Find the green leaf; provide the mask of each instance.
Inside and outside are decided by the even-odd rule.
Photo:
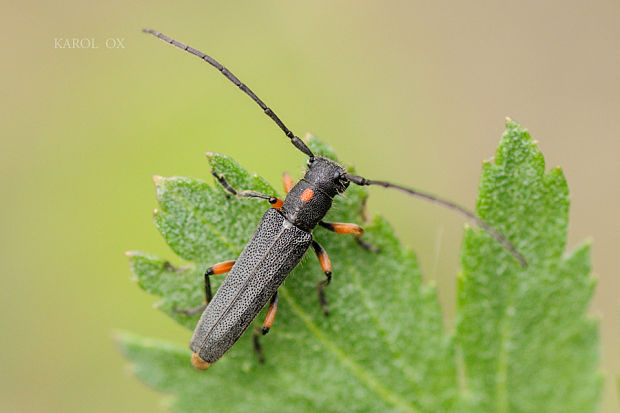
[[[336,202],[325,220],[362,223],[366,230],[365,239],[382,250],[372,254],[359,247],[351,237],[317,229],[313,235],[326,249],[332,262],[334,278],[327,291],[331,315],[325,318],[318,303],[316,284],[324,277],[314,254],[310,251],[280,289],[281,298],[275,323],[269,335],[261,337],[266,363],[260,366],[252,350],[251,328],[220,361],[204,372],[192,369],[188,348],[125,333],[118,340],[139,378],[160,391],[172,394],[172,408],[182,412],[210,411],[217,412],[273,411],[284,412],[450,412],[593,411],[601,385],[597,371],[598,347],[597,325],[583,316],[593,290],[587,245],[563,259],[568,207],[566,185],[559,169],[545,175],[542,156],[520,125],[510,122],[494,164],[485,164],[478,210],[481,216],[513,241],[531,265],[525,270],[485,232],[467,229],[462,257],[464,270],[459,280],[459,317],[456,333],[444,332],[443,319],[434,287],[424,284],[415,256],[397,240],[391,227],[380,216],[364,223],[365,189],[353,185]],[[162,259],[138,252],[129,253],[131,269],[142,289],[161,297],[158,308],[192,331],[199,316],[187,317],[172,310],[195,307],[203,301],[203,272],[206,267],[238,256],[268,206],[262,201],[229,197],[218,185],[212,186],[191,178],[155,178],[159,206],[154,222],[174,252],[190,264],[176,266]],[[265,181],[247,172],[229,157],[209,153],[210,165],[236,188],[277,194]],[[335,159],[333,151],[312,136],[307,141],[313,152]],[[254,322],[261,325],[264,311]]]
[[[544,157],[527,131],[514,121],[509,120],[494,161],[484,163],[478,203],[478,214],[511,240],[528,261],[529,266],[525,270],[485,233],[471,229],[466,230],[462,255],[463,270],[459,279],[457,341],[462,360],[463,399],[479,411],[500,412],[586,412],[595,410],[601,386],[601,377],[597,370],[599,354],[598,323],[584,316],[596,285],[590,274],[589,244],[585,244],[568,256],[563,257],[566,241],[569,201],[567,184],[559,167],[545,173]]]

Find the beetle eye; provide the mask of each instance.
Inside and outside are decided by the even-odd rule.
[[[349,180],[346,177],[346,175],[339,171],[334,172],[334,181],[337,186],[338,190],[339,194],[345,191],[349,184]]]

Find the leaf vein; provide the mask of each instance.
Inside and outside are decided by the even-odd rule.
[[[385,327],[381,319],[376,316],[377,312],[376,307],[367,290],[360,281],[361,277],[361,273],[351,260],[350,255],[346,255],[349,267],[354,274],[353,276],[354,284],[360,291],[360,295],[363,303],[367,310],[373,323],[379,332],[379,335],[389,350],[394,360],[404,361],[403,365],[409,365],[406,360],[404,360],[401,353],[397,351],[395,347],[396,343],[389,338],[389,329]],[[418,384],[411,372],[404,368],[398,369],[404,374],[408,381],[413,386],[417,386]]]
[[[419,412],[405,400],[380,383],[378,379],[371,374],[348,356],[314,323],[309,314],[306,313],[283,285],[279,290],[282,296],[288,303],[293,312],[299,317],[307,328],[324,347],[337,357],[338,360],[361,382],[365,384],[368,388],[379,396],[386,403],[395,407],[402,412],[413,413]]]

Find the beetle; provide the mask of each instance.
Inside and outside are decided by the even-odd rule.
[[[250,325],[262,308],[269,304],[262,330],[254,335],[254,347],[259,357],[259,362],[263,360],[258,338],[259,334],[267,334],[274,322],[278,303],[278,288],[297,265],[311,246],[316,254],[326,278],[318,283],[318,295],[324,314],[329,315],[324,290],[332,279],[331,264],[325,249],[311,237],[313,229],[318,225],[337,233],[354,235],[359,245],[366,249],[377,252],[379,251],[361,238],[364,231],[358,224],[325,222],[323,219],[331,207],[334,197],[345,192],[351,183],[362,186],[373,185],[400,190],[412,196],[427,200],[461,213],[490,234],[514,256],[523,267],[527,265],[525,259],[506,238],[474,213],[455,203],[418,190],[385,181],[373,180],[349,173],[341,165],[325,157],[315,156],[306,144],[292,132],[268,106],[231,72],[210,56],[152,29],[143,29],[143,31],[196,56],[214,67],[259,105],[266,115],[272,119],[296,148],[309,157],[304,177],[295,185],[288,174],[284,174],[284,186],[287,193],[284,201],[272,195],[236,189],[229,185],[225,177],[212,171],[216,180],[230,195],[243,198],[258,198],[267,200],[272,206],[263,215],[254,233],[237,260],[219,263],[206,269],[204,277],[206,304],[193,309],[177,310],[188,315],[202,313],[190,342],[192,352],[191,363],[195,368],[204,370],[224,355],[235,343]],[[211,290],[210,275],[229,273],[214,296]]]

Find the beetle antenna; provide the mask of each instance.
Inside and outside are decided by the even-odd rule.
[[[312,162],[314,155],[305,143],[288,129],[275,113],[243,83],[232,73],[226,68],[214,59],[198,50],[177,41],[157,31],[145,27],[142,31],[153,35],[162,40],[194,55],[208,63],[220,71],[224,76],[238,87],[260,106],[264,113],[272,119],[280,128],[291,141],[294,146],[309,157]]]
[[[527,267],[527,262],[524,257],[520,254],[514,245],[500,233],[480,218],[474,213],[463,207],[451,201],[445,200],[428,193],[384,181],[369,180],[360,176],[349,174],[345,174],[346,178],[356,184],[361,186],[374,185],[382,186],[386,188],[393,188],[399,190],[415,197],[417,197],[456,211],[465,216],[487,232],[493,237],[515,257],[523,267]]]

